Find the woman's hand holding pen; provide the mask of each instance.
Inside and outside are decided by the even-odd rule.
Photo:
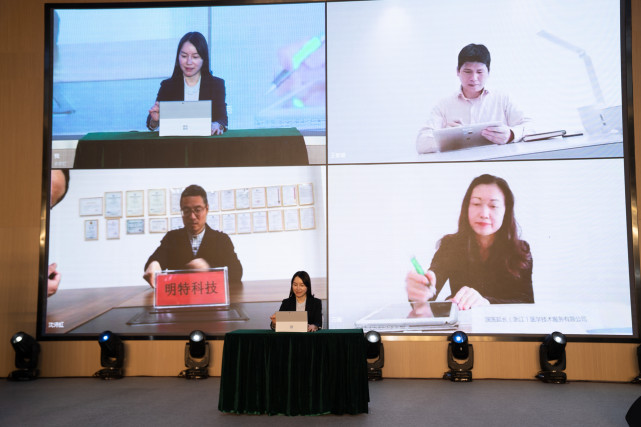
[[[436,295],[436,280],[435,273],[429,269],[424,275],[411,271],[406,275],[406,288],[408,296],[408,300],[411,302],[425,302],[432,298]]]

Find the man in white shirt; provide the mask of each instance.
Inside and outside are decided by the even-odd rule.
[[[525,133],[533,133],[526,129],[531,120],[513,104],[507,95],[486,88],[486,82],[489,77],[491,56],[487,48],[481,44],[469,44],[462,49],[458,56],[457,74],[461,83],[460,89],[453,95],[441,100],[434,108],[426,124],[420,129],[416,142],[416,148],[419,153],[430,153],[438,150],[433,134],[433,130],[437,129],[488,122],[503,122],[502,126],[490,126],[482,131],[482,136],[495,144],[503,144],[520,141]]]

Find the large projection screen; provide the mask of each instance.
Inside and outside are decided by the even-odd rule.
[[[195,328],[217,337],[233,330],[268,328],[269,318],[289,294],[293,273],[302,269],[310,274],[314,295],[323,301],[323,328],[371,328],[385,333],[448,334],[457,329],[498,339],[534,339],[556,330],[583,340],[635,340],[639,336],[636,294],[639,288],[632,113],[629,0],[552,1],[494,1],[480,9],[471,1],[384,0],[287,2],[255,1],[45,5],[45,88],[43,208],[38,334],[41,339],[85,339],[108,329],[127,338],[182,338]],[[154,307],[154,289],[142,276],[155,255],[180,241],[189,253],[188,229],[192,214],[182,215],[181,192],[195,183],[206,191],[208,211],[200,217],[208,226],[197,245],[216,245],[216,267],[229,266],[228,305],[213,307]],[[212,127],[226,132],[209,136],[160,136],[150,117],[157,101],[194,101],[212,101]],[[427,301],[451,301],[458,308],[454,321],[420,323]],[[189,33],[197,33],[201,41],[179,43]],[[196,286],[185,286],[177,292],[196,292]],[[236,257],[243,271],[225,260]],[[199,79],[188,78],[195,66]]]

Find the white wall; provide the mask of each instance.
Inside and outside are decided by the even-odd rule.
[[[486,172],[506,179],[515,196],[515,217],[521,228],[521,238],[530,244],[533,258],[533,285],[536,311],[558,303],[572,311],[603,318],[594,328],[631,326],[626,216],[622,159],[565,161],[346,166],[329,166],[329,263],[330,327],[352,327],[359,318],[389,303],[407,303],[404,278],[413,267],[409,260],[414,254],[425,269],[429,268],[437,241],[447,234],[456,232],[463,196],[473,178]]]
[[[296,270],[307,270],[312,277],[326,277],[326,183],[324,167],[265,167],[259,168],[165,169],[129,170],[72,170],[69,191],[64,200],[51,211],[50,242],[50,262],[56,262],[62,277],[60,289],[139,285],[144,284],[142,277],[144,264],[160,242],[164,234],[149,234],[146,214],[145,235],[126,235],[126,218],[121,219],[119,240],[106,240],[106,225],[104,217],[79,217],[79,198],[102,197],[106,191],[122,191],[133,190],[186,187],[191,184],[199,184],[209,191],[239,188],[312,183],[314,190],[316,222],[316,230],[306,230],[230,235],[244,270],[243,280],[289,279]],[[84,220],[99,219],[99,241],[84,241]]]
[[[327,8],[328,134],[328,157],[331,163],[415,161],[415,138],[438,100],[456,92],[461,85],[456,73],[458,52],[469,43],[486,44],[492,56],[488,86],[508,93],[526,114],[534,118],[537,130],[583,128],[576,108],[595,103],[583,60],[574,52],[556,45],[536,34],[543,29],[584,50],[592,59],[607,105],[621,105],[620,71],[619,0],[566,1],[524,0],[499,0],[480,2],[476,0],[438,1],[410,0],[388,0],[384,1],[330,3]]]

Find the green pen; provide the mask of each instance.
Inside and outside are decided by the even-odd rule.
[[[417,273],[423,276],[425,276],[425,272],[417,260],[415,256],[412,256],[411,261]],[[428,280],[428,284],[424,286],[429,288],[430,284],[429,283],[429,278]],[[414,304],[415,302],[407,300],[411,303]]]
[[[295,72],[304,62],[310,55],[322,47],[325,42],[325,34],[321,33],[318,37],[313,37],[304,44],[299,51],[294,54],[292,58],[292,65],[291,69],[284,69],[278,74],[268,89],[267,94],[269,94],[277,88]],[[300,108],[301,106],[295,104],[296,107]]]
[[[411,259],[411,261],[417,273],[424,276],[425,274],[425,273],[423,269],[416,259],[416,258],[414,255]]]
[[[417,260],[415,256],[412,256],[411,261],[417,273],[423,276],[425,276],[425,273],[423,269]],[[412,305],[413,307],[416,302],[417,301],[412,301],[408,299],[408,300]]]

